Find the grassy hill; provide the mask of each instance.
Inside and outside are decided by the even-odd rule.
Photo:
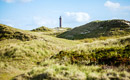
[[[130,21],[122,20],[107,20],[105,21],[94,21],[89,23],[75,28],[69,31],[63,33],[57,36],[61,38],[72,39],[79,39],[92,38],[105,37],[120,36],[129,35],[130,33]]]
[[[52,30],[44,26],[37,28],[30,31],[41,32],[52,31]]]
[[[71,28],[66,28],[68,27],[62,28],[60,28],[58,27],[50,29],[46,27],[42,26],[42,27],[37,28],[30,31],[36,32],[40,32],[44,34],[44,35],[55,36],[56,36],[66,31],[71,30]]]
[[[80,41],[74,40],[69,40],[58,38],[54,36],[47,35],[42,32],[34,32],[21,30],[17,29],[4,25],[2,25],[1,29],[0,29],[2,33],[1,34],[4,39],[1,39],[0,44],[0,80],[129,80],[130,78],[130,35],[124,36],[123,35],[116,38],[111,39],[107,38],[106,40],[98,40],[98,39],[90,43],[85,43]],[[20,37],[16,37],[16,36],[16,32],[18,32],[21,34],[17,34]],[[29,39],[25,37],[23,37],[23,35],[29,37]],[[7,36],[4,35],[7,34]],[[20,38],[22,37],[23,39]]]
[[[75,45],[79,43],[81,43],[80,42],[64,40],[65,39],[57,39],[57,38],[45,35],[41,34],[43,33],[27,31],[17,29],[4,25],[1,24],[0,29],[0,36],[1,34],[0,41],[1,39],[0,44],[0,79],[4,80],[8,80],[15,76],[24,72],[27,70],[29,70],[33,67],[38,65],[37,64],[43,60],[47,59],[51,56],[57,53],[62,50]]]
[[[51,56],[50,58],[40,62],[38,66],[33,68],[33,69],[25,73],[15,77],[14,79],[17,80],[23,79],[24,80],[40,80],[44,79],[51,80],[90,80],[128,80],[130,79],[130,57],[129,59],[130,53],[130,36],[125,36],[127,37],[123,37],[116,39],[109,39],[105,41],[98,41],[90,43],[81,43],[73,47],[71,47],[71,49],[59,51],[58,53]]]
[[[62,28],[56,27],[57,28],[52,28],[51,31],[44,31],[40,33],[43,33],[44,35],[55,36],[56,36],[64,32],[71,30],[71,28],[63,27]]]
[[[33,39],[37,39],[37,37],[36,36],[29,33],[29,31],[26,31],[14,28],[11,27],[3,24],[0,24],[0,42],[1,40],[10,39],[16,39],[24,41],[28,41]]]

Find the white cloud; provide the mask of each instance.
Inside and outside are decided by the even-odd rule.
[[[36,24],[40,26],[47,24],[47,21],[43,20],[45,19],[40,17],[34,16],[33,19]]]
[[[119,9],[120,8],[120,4],[119,3],[115,3],[110,1],[108,1],[103,5],[111,9]]]
[[[31,2],[33,0],[2,0],[8,3],[18,2],[22,2],[26,3],[27,2]]]
[[[90,18],[89,14],[88,13],[80,12],[66,12],[66,14],[65,12],[66,16],[72,18],[78,22],[88,22]],[[71,20],[72,20],[72,19],[71,18]]]
[[[2,0],[8,3],[10,3],[14,2],[14,0]]]
[[[55,20],[46,18],[44,17],[34,16],[33,19],[34,23],[38,26],[43,26],[52,27],[56,27],[57,22]]]
[[[130,6],[125,6],[121,8],[124,8],[122,9],[130,10]]]
[[[33,0],[21,0],[21,2],[31,2]]]
[[[130,10],[130,6],[121,6],[120,3],[108,1],[106,1],[104,5],[105,6],[112,10]]]

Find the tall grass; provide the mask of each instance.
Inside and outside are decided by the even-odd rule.
[[[39,80],[43,79],[52,80],[56,79],[63,80],[74,80],[72,79],[81,80],[106,80],[117,79],[115,80],[126,79],[124,80],[130,79],[130,71],[129,73],[130,67],[127,65],[126,67],[123,63],[119,66],[118,66],[112,65],[117,63],[114,63],[111,65],[107,63],[105,65],[104,62],[106,60],[102,60],[103,65],[98,62],[99,59],[102,59],[102,57],[108,54],[108,56],[106,57],[112,56],[119,55],[122,57],[125,55],[124,58],[127,55],[123,54],[126,50],[126,52],[128,55],[127,59],[128,57],[129,59],[129,51],[130,49],[128,49],[128,54],[126,49],[127,49],[130,42],[129,41],[130,36],[127,36],[125,37],[114,39],[110,39],[103,41],[95,41],[91,43],[81,43],[71,47],[71,49],[65,49],[61,51],[56,54],[52,55],[50,58],[40,62],[39,65],[26,73],[15,77],[16,80],[20,80],[21,77],[21,79]],[[97,57],[99,58],[95,60],[95,62],[93,61],[95,57]],[[101,57],[97,54],[100,52],[101,52]],[[125,63],[127,63],[126,61]]]
[[[7,80],[12,78],[16,80],[40,80],[44,79],[51,80],[93,80],[99,80],[124,79],[129,80],[130,78],[130,69],[129,64],[125,65],[127,62],[122,63],[122,61],[119,67],[112,64],[116,64],[115,62],[111,64],[105,63],[105,59],[103,62],[103,58],[107,56],[106,60],[111,59],[111,57],[118,59],[120,58],[123,62],[125,60],[124,58],[130,59],[129,58],[130,54],[129,56],[130,51],[129,47],[130,41],[130,36],[121,37],[117,37],[113,39],[105,39],[92,41],[91,43],[86,43],[75,40],[69,40],[61,39],[54,37],[46,35],[42,32],[37,32],[23,31],[23,34],[28,34],[32,36],[36,36],[38,38],[23,41],[19,39],[15,38],[8,39],[0,41],[0,78],[3,80]]]
[[[37,66],[39,63],[40,62],[45,60],[49,58],[53,55],[64,49],[66,49],[70,47],[74,46],[80,43],[81,42],[73,41],[75,42],[62,39],[57,39],[57,38],[44,35],[37,33],[39,34],[35,33],[31,33],[29,34],[38,35],[36,36],[41,38],[39,38],[34,40],[28,41],[23,41],[15,39],[11,39],[5,40],[0,41],[0,76],[2,80],[7,80],[14,76],[18,75],[28,70],[32,69],[32,67]],[[12,75],[9,74],[12,73]],[[8,78],[8,79],[6,78],[7,76]],[[10,70],[11,68],[11,72]],[[4,73],[4,77],[3,75]]]

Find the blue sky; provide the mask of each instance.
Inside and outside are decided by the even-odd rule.
[[[94,20],[100,20],[117,19],[121,19],[130,20],[130,0],[0,0],[0,22],[1,24],[5,24],[16,28],[27,30],[29,30],[42,26],[42,25],[51,28],[58,27],[59,25],[59,16],[62,16],[63,22],[63,26],[66,27],[71,27],[73,28],[87,23]]]

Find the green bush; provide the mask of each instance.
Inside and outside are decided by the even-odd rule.
[[[116,47],[104,48],[100,48],[92,50],[90,54],[88,54],[82,50],[80,51],[61,51],[56,55],[51,58],[55,58],[55,59],[57,58],[61,60],[65,60],[66,57],[68,61],[68,62],[72,64],[76,64],[74,63],[78,64],[80,63],[84,64],[82,62],[86,62],[85,64],[97,64],[101,65],[99,64],[104,65],[104,64],[109,65],[113,65],[117,66],[122,65],[130,65],[130,45],[126,45],[125,47]]]
[[[52,30],[44,26],[37,28],[30,31],[41,32],[52,31]]]

